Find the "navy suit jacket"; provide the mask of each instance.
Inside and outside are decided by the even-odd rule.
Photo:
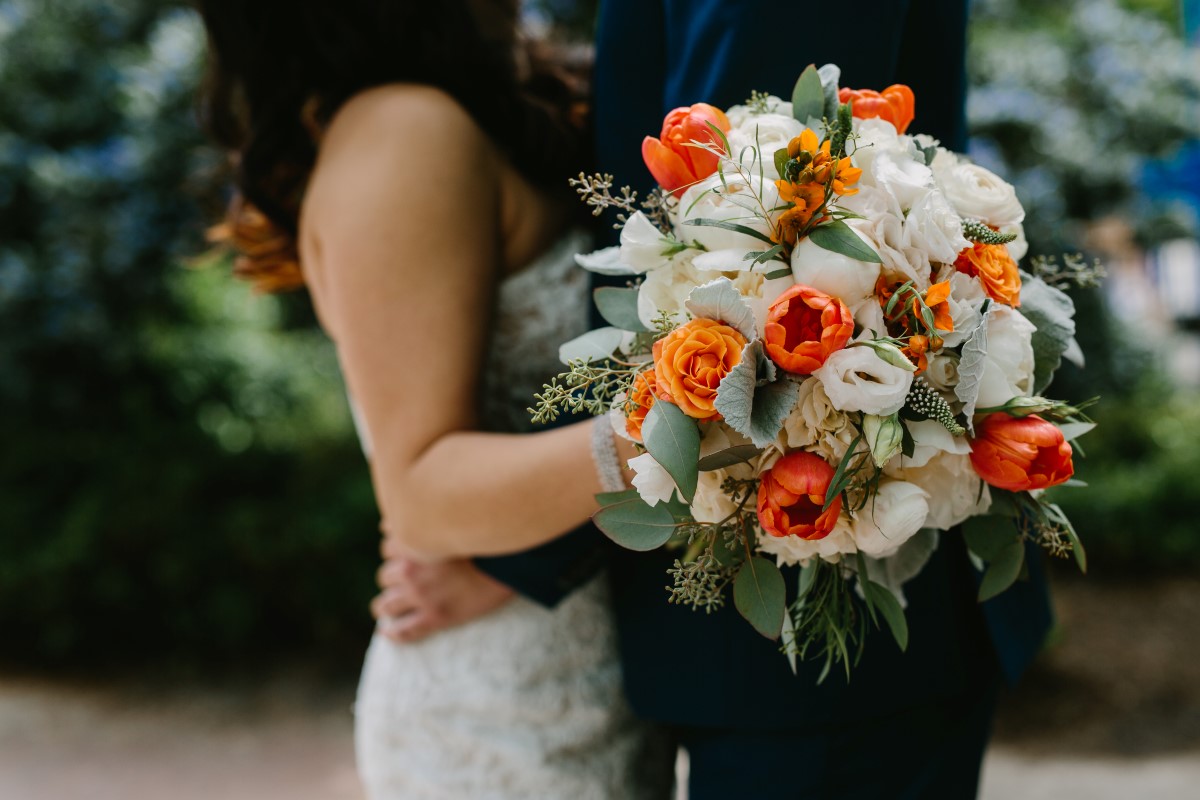
[[[886,632],[873,632],[849,685],[839,672],[817,687],[818,664],[803,664],[794,676],[776,644],[760,636],[729,606],[709,616],[665,602],[671,553],[635,553],[605,546],[596,530],[588,525],[547,546],[523,555],[479,561],[483,568],[528,596],[552,605],[607,558],[612,583],[627,693],[635,710],[643,717],[677,724],[766,729],[805,729],[861,719],[971,690],[993,680],[998,668],[1014,682],[1035,655],[1049,629],[1051,617],[1040,555],[1031,551],[1029,577],[981,607],[975,600],[978,580],[957,530],[942,535],[942,545],[922,574],[906,586],[911,644],[903,655]],[[793,82],[807,64],[837,63],[842,69],[842,86],[880,89],[896,81],[910,85],[918,98],[912,132],[927,132],[957,151],[965,148],[965,0],[860,0],[842,29],[817,31],[818,7],[767,0],[602,0],[598,22],[595,88],[597,167],[644,191],[653,184],[639,156],[643,136],[657,133],[667,110],[703,100],[723,108],[743,101],[755,89],[788,98]]]

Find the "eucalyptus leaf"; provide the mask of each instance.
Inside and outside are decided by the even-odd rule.
[[[588,332],[561,345],[559,349],[559,359],[564,365],[576,361],[583,361],[588,362],[604,360],[612,356],[622,341],[624,336],[622,331],[613,327],[602,327]]]
[[[834,220],[814,228],[809,234],[809,239],[815,244],[822,248],[848,257],[860,261],[878,264],[882,263],[881,257],[868,245],[844,222],[840,220]]]
[[[763,276],[767,280],[772,280],[789,277],[793,274],[790,267],[784,267],[767,273]]]
[[[623,502],[639,498],[641,494],[635,489],[623,490],[625,491],[600,493],[595,495],[597,502],[602,506],[614,505]]]
[[[698,466],[700,471],[710,471],[726,468],[733,465],[750,461],[761,453],[761,449],[752,445],[736,445],[729,448],[715,452],[700,459]]]
[[[958,400],[964,404],[962,412],[965,417],[968,430],[973,433],[973,418],[978,399],[980,385],[986,366],[987,338],[992,309],[986,300],[981,322],[963,343],[958,368],[958,382],[955,387],[955,394]]]
[[[666,471],[674,480],[678,489],[688,503],[693,500],[697,486],[700,443],[700,433],[696,422],[687,416],[675,405],[664,400],[660,400],[652,405],[643,422],[642,429],[643,441],[648,452]]]
[[[1007,543],[989,563],[980,586],[978,600],[983,603],[1008,589],[1018,578],[1024,565],[1025,549],[1023,542],[1018,539]]]
[[[752,309],[735,287],[730,279],[723,276],[715,280],[696,287],[691,290],[685,303],[686,308],[697,318],[706,318],[720,321],[736,329],[749,341],[757,336],[757,327]]]
[[[762,635],[773,640],[778,640],[782,632],[786,607],[786,591],[784,579],[776,564],[760,556],[755,556],[744,563],[734,578],[734,604],[739,613]]]
[[[666,543],[676,529],[676,523],[669,510],[662,503],[652,507],[638,498],[600,509],[591,518],[598,528],[619,545],[627,549],[643,552],[656,549]]]
[[[1049,385],[1065,354],[1079,350],[1075,337],[1074,305],[1069,296],[1034,276],[1021,271],[1020,312],[1038,329],[1033,333],[1032,342],[1035,360],[1034,383],[1034,393],[1039,394]]]
[[[825,94],[820,75],[814,65],[810,64],[802,73],[794,85],[791,98],[794,118],[803,124],[809,125],[809,120],[820,120],[824,117],[825,105]]]
[[[905,651],[908,645],[909,633],[905,613],[896,597],[886,588],[872,581],[860,582],[865,595],[883,618],[901,651]]]
[[[790,612],[785,610],[782,632],[782,638],[785,655],[788,661],[793,677],[798,674],[797,664],[798,654],[795,625]]]
[[[1019,535],[1014,518],[990,514],[968,518],[963,524],[963,533],[968,549],[984,560],[989,562],[995,559],[1003,548],[1014,541],[1019,541]]]
[[[601,316],[614,327],[622,330],[634,332],[647,332],[648,330],[638,316],[638,289],[634,288],[614,287],[606,286],[596,288],[593,293],[594,302]]]

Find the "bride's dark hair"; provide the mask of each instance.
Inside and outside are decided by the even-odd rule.
[[[296,248],[299,207],[316,157],[320,133],[347,99],[366,89],[398,81],[435,86],[455,98],[532,184],[557,189],[586,162],[585,82],[547,56],[544,49],[521,42],[517,32],[518,0],[198,0],[209,38],[208,73],[202,98],[202,119],[211,136],[234,154],[237,195],[218,234],[241,252],[234,270],[267,291],[303,285]]]

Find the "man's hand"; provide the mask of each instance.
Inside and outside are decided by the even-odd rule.
[[[382,592],[371,601],[371,613],[380,622],[378,630],[390,639],[401,643],[416,642],[432,634],[479,618],[500,607],[514,596],[513,590],[480,571],[470,559],[457,559],[439,562],[427,563],[412,559],[396,540],[385,536],[381,544],[381,550],[384,561],[377,573],[377,580]]]

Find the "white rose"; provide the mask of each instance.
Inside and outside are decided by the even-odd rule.
[[[885,417],[896,412],[903,406],[912,381],[912,373],[904,368],[887,363],[869,347],[846,347],[831,354],[824,364],[812,374],[821,381],[832,406],[843,411],[860,411]]]
[[[815,557],[832,562],[840,561],[841,556],[855,553],[857,549],[854,541],[852,524],[844,512],[839,517],[834,527],[825,538],[814,540],[806,540],[796,536],[775,537],[768,535],[762,535],[757,538],[760,552],[775,556],[779,565],[792,565],[804,563]]]
[[[1031,395],[1035,363],[1031,337],[1036,328],[1019,312],[1007,306],[995,305],[988,319],[988,324],[985,361],[978,394],[977,407],[982,408],[1002,405],[1012,398]]]
[[[668,248],[668,242],[662,232],[639,210],[631,216],[622,228],[620,236],[620,260],[637,272],[645,272],[664,266],[670,260],[662,253]]]
[[[966,218],[977,219],[1000,228],[1021,223],[1025,214],[1012,186],[987,169],[960,159],[942,158],[940,152],[932,167],[938,184],[957,213]]]
[[[944,395],[953,398],[954,388],[957,384],[959,379],[958,373],[959,355],[950,351],[944,350],[928,357],[928,366],[923,376],[930,385]]]
[[[743,252],[766,249],[767,245],[755,237],[717,227],[684,224],[689,220],[701,218],[731,222],[753,229],[767,236],[771,231],[771,222],[763,217],[764,213],[779,205],[778,191],[772,180],[760,180],[756,175],[747,181],[735,175],[726,175],[724,185],[720,175],[714,175],[686,189],[679,205],[680,223],[676,233],[680,239],[701,244],[709,251],[739,249]]]
[[[853,522],[853,537],[859,550],[867,555],[878,558],[894,554],[899,548],[922,528],[929,512],[929,494],[921,487],[906,481],[884,479],[879,483],[876,493],[858,513]]]
[[[748,172],[757,175],[760,167],[757,159],[761,159],[762,174],[769,180],[775,180],[780,177],[775,167],[774,155],[777,150],[787,147],[788,143],[804,130],[804,126],[792,117],[777,113],[747,115],[736,124],[731,118],[732,129],[727,136],[733,158],[739,159]]]
[[[991,505],[990,491],[972,467],[968,453],[938,451],[926,462],[920,465],[910,464],[899,470],[889,470],[889,474],[923,488],[930,495],[929,510],[922,527],[946,530],[974,516],[985,513]]]
[[[922,252],[926,261],[950,264],[954,262],[961,251],[971,245],[962,233],[961,219],[940,192],[930,191],[914,202],[904,222],[905,241],[907,245]]]
[[[628,461],[628,467],[635,472],[635,476],[632,480],[632,485],[638,492],[641,499],[649,505],[653,506],[660,502],[669,502],[677,491],[675,482],[663,467],[648,453],[644,453]]]
[[[849,307],[855,307],[868,298],[874,301],[876,284],[880,271],[880,265],[856,260],[820,247],[806,237],[796,245],[791,254],[791,267],[796,283],[806,285],[838,298]]]
[[[783,424],[782,436],[789,449],[805,449],[815,452],[831,463],[839,462],[853,441],[857,433],[848,416],[834,407],[830,401],[820,380],[809,376],[801,383],[797,403]]]

